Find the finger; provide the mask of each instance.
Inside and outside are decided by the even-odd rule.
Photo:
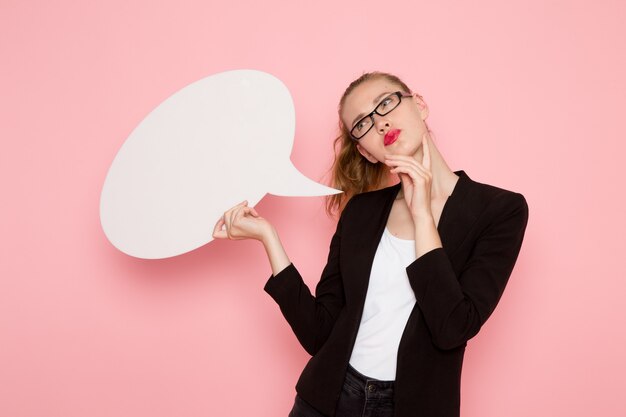
[[[399,178],[405,191],[405,198],[410,193],[406,190],[412,189],[413,187],[413,182],[410,176],[404,173],[398,173]]]
[[[385,156],[384,154],[384,159],[389,160],[405,160],[407,161],[412,160],[417,161],[417,160],[414,156],[397,154],[386,154]]]
[[[404,173],[408,175],[413,181],[415,183],[417,182],[421,184],[425,184],[429,178],[423,173],[406,166],[399,166],[389,171],[392,173]]]
[[[402,186],[404,193],[404,200],[409,204],[411,203],[414,188],[412,179],[406,174],[402,173],[399,173],[398,175],[401,181]]]
[[[386,155],[385,157],[385,161],[387,164],[390,163],[400,163],[400,161],[402,161],[406,163],[417,164],[421,166],[424,166],[422,162],[421,164],[418,160],[411,156],[401,155]]]
[[[250,206],[249,208],[247,205],[248,203],[246,199],[245,201],[234,210],[233,215],[233,219],[237,221],[247,213],[249,213]]]
[[[399,155],[388,157],[385,162],[389,166],[400,165],[405,164],[403,165],[409,164],[418,167],[420,167],[425,170],[422,164],[414,158],[409,156]]]
[[[429,178],[431,175],[423,166],[415,161],[411,162],[407,161],[408,162],[402,161],[398,161],[390,172],[395,172],[392,170],[398,167],[404,167],[413,170],[423,176],[427,178]]]
[[[408,166],[412,167],[416,169],[419,169],[425,172],[427,171],[423,165],[414,159],[411,159],[407,160],[398,160],[388,161],[386,165],[394,167],[397,166]]]
[[[259,216],[255,209],[251,207],[244,207],[243,210],[244,210],[244,214],[250,214],[255,217],[259,217]]]
[[[400,179],[403,183],[406,181],[410,181],[410,176],[404,173],[398,173],[398,175]]]
[[[432,181],[432,172],[423,165],[413,158],[404,156],[396,156],[396,158],[387,161],[387,165],[392,166],[409,166],[421,173],[429,180]]]
[[[393,161],[402,160],[408,161],[409,160],[414,160],[416,159],[411,156],[403,155],[391,154],[387,154],[389,155],[385,155],[385,159]]]
[[[250,210],[250,208],[244,205],[238,209],[234,216],[234,222],[238,222],[242,219],[241,218],[246,216],[246,214],[249,214]]]
[[[227,212],[233,211],[233,210],[237,209],[237,208],[248,204],[248,201],[246,200],[241,201],[243,202],[238,203],[230,208]]]
[[[223,216],[228,227],[230,227],[230,222],[231,216],[234,210],[235,210],[243,205],[247,205],[247,200],[245,200],[241,202],[232,207],[225,212]]]
[[[237,221],[239,217],[239,213],[244,206],[242,205],[240,205],[234,209],[231,214],[230,219],[230,223],[231,227],[234,226],[235,222]]]
[[[411,167],[407,166],[396,166],[390,170],[390,173],[394,173],[400,175],[398,174],[403,173],[407,175],[412,178],[414,178],[418,176],[419,175],[416,170]]]
[[[227,238],[228,236],[227,232],[226,230],[222,230],[222,226],[225,225],[224,216],[222,216],[217,222],[214,227],[213,232],[213,238]]]
[[[224,213],[224,221],[226,225],[226,229],[228,233],[228,234],[230,238],[230,231],[232,227],[232,225],[233,213],[238,209],[239,205],[236,205]]]

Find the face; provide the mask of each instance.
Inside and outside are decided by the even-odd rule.
[[[374,113],[374,124],[369,132],[358,141],[356,146],[360,153],[372,163],[383,161],[386,154],[416,155],[421,148],[422,138],[427,131],[425,121],[428,115],[428,109],[425,103],[417,94],[407,97],[402,97],[400,104],[390,112],[383,116]],[[354,89],[346,98],[341,114],[341,119],[348,130],[352,129],[356,122],[376,108],[388,95],[401,90],[399,86],[383,78],[377,78],[365,82]],[[388,143],[395,138],[394,142]]]

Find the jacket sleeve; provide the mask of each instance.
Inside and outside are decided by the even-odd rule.
[[[320,280],[316,287],[315,298],[292,263],[276,275],[272,275],[266,283],[264,289],[278,304],[283,315],[291,327],[302,346],[309,354],[314,355],[321,347],[327,339],[345,302],[344,291],[339,262],[342,220],[350,204],[350,200],[342,213],[331,241],[326,265],[323,270]]]
[[[436,248],[426,253],[407,266],[406,270],[418,304],[435,345],[441,349],[451,349],[460,346],[476,335],[493,311],[502,295],[519,253],[528,220],[528,208],[524,195],[517,193],[506,193],[495,197],[485,212],[494,218],[478,237],[471,255],[458,276],[455,272],[444,248]]]

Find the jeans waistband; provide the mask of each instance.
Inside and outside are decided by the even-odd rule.
[[[366,376],[360,373],[349,364],[347,369],[345,383],[351,386],[360,392],[364,393],[366,397],[387,398],[393,398],[393,393],[394,381],[383,381]]]

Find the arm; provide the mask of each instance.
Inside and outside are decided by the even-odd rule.
[[[274,276],[286,268],[291,263],[283,247],[277,232],[272,226],[262,240],[265,249],[271,266],[272,271]]]
[[[342,282],[339,270],[339,252],[342,220],[350,205],[350,200],[342,212],[330,246],[328,260],[316,289],[316,297],[313,297],[295,267],[290,261],[273,226],[256,212],[254,208],[248,206],[245,200],[224,213],[214,226],[213,238],[228,238],[232,240],[251,239],[262,241],[268,256],[273,273],[264,288],[280,306],[281,310],[303,347],[312,355],[321,347],[326,340],[345,302]]]
[[[343,284],[339,266],[339,252],[343,217],[348,208],[349,202],[339,219],[336,231],[332,238],[327,263],[323,271],[319,282],[316,287],[316,297],[312,296],[310,291],[292,262],[277,274],[272,275],[267,282],[264,289],[278,304],[282,313],[291,327],[301,344],[309,354],[314,355],[321,347],[327,339],[341,310],[345,304]]]
[[[477,241],[471,255],[458,277],[444,249],[439,247],[426,252],[406,268],[409,279],[434,344],[442,349],[450,349],[460,346],[476,335],[493,311],[502,295],[519,253],[528,219],[528,206],[522,194],[512,193],[496,197],[490,204],[493,209],[494,219],[483,231]]]

